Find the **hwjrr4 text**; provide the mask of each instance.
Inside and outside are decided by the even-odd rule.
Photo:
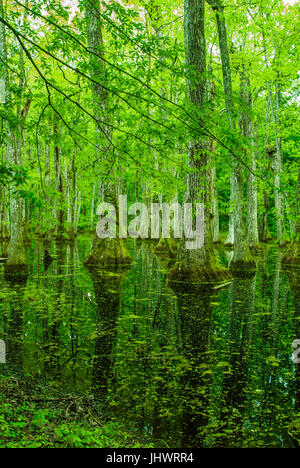
[[[147,457],[143,455],[132,455],[118,454],[114,451],[113,454],[107,456],[106,463],[129,463],[133,465],[133,466],[137,466],[141,461],[146,462],[148,461],[149,465],[157,463],[194,463],[194,458],[192,453],[165,453],[167,452],[162,453],[158,452],[150,453]]]

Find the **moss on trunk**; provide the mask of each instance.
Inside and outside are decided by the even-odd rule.
[[[19,272],[22,274],[28,272],[26,253],[24,243],[24,236],[23,213],[23,207],[21,199],[13,198],[11,193],[10,205],[11,227],[10,231],[11,235],[9,244],[8,249],[8,259],[5,266],[5,272],[15,274],[13,273]]]
[[[115,267],[125,265],[129,265],[133,262],[122,239],[103,239],[95,238],[91,251],[84,263],[86,266],[103,267],[110,266]]]
[[[259,250],[260,246],[260,245],[258,242],[257,244],[249,245],[250,251],[251,253],[255,253]]]
[[[200,283],[219,282],[228,279],[232,276],[227,269],[218,264],[217,260],[212,250],[211,250],[206,246],[199,250],[182,250],[176,263],[175,266],[171,271],[169,277],[170,281],[188,283]]]
[[[8,250],[8,257],[7,261],[5,265],[5,273],[12,274],[16,274],[18,273],[23,274],[23,273],[27,274],[28,270],[28,266],[27,261],[26,254],[23,242],[15,242],[14,244],[10,243]]]
[[[222,281],[231,277],[230,273],[226,269],[216,265],[212,268],[207,266],[200,267],[196,266],[193,268],[185,268],[181,262],[177,262],[174,268],[170,273],[170,281],[174,282],[193,283],[197,283],[201,284],[204,283],[217,282]]]
[[[249,254],[248,256],[246,255],[243,260],[236,260],[235,261],[234,256],[230,264],[230,268],[229,268],[233,275],[237,277],[243,277],[247,278],[252,276],[255,275],[257,266],[249,250]]]

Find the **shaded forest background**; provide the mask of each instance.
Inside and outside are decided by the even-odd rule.
[[[254,266],[249,249],[273,239],[283,246],[297,237],[297,188],[299,161],[299,11],[299,5],[280,0],[264,1],[185,1],[112,1],[88,0],[58,2],[47,0],[1,1],[0,28],[1,146],[0,239],[9,239],[7,268],[26,268],[27,261],[23,244],[33,233],[43,237],[46,243],[56,239],[74,240],[81,230],[95,230],[97,205],[100,200],[116,201],[118,193],[127,194],[129,201],[203,201],[206,207],[206,245],[199,264],[214,272],[205,276],[211,278],[219,277],[209,253],[211,243],[223,241],[229,246],[235,246],[233,264],[240,266]],[[198,269],[199,261],[183,252],[179,255],[180,267]]]

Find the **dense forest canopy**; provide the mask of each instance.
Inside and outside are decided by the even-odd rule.
[[[300,4],[293,0],[0,0],[0,447],[276,447],[299,447],[300,439],[300,292],[300,197],[299,106]],[[180,214],[184,213],[184,232],[182,236]]]
[[[1,238],[11,238],[9,265],[26,263],[21,245],[31,231],[50,239],[74,239],[80,229],[95,229],[97,203],[101,200],[115,199],[118,194],[127,194],[130,201],[145,200],[170,201],[174,199],[205,202],[208,222],[207,241],[219,242],[221,233],[229,232],[225,244],[235,246],[234,263],[253,265],[248,247],[255,248],[259,242],[273,238],[282,245],[295,238],[297,219],[297,190],[299,155],[299,5],[284,0],[234,1],[209,0],[205,2],[116,1],[85,0],[75,1],[9,1],[1,3],[1,133]],[[206,265],[212,260],[204,253]]]

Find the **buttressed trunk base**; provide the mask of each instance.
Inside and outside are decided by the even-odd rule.
[[[10,206],[11,220],[11,236],[9,245],[8,250],[8,257],[7,261],[5,265],[5,273],[8,274],[23,274],[23,273],[27,274],[28,270],[28,267],[23,237],[22,210],[21,199],[11,198]]]
[[[188,283],[196,283],[219,282],[228,279],[232,276],[229,271],[219,265],[216,260],[214,253],[212,256],[207,247],[203,247],[202,251],[189,251],[185,250],[183,254],[181,254],[175,265],[174,269],[170,273],[169,278],[171,282]]]
[[[160,254],[167,254],[171,257],[175,257],[176,255],[177,249],[177,245],[175,240],[171,238],[172,239],[167,239],[161,238],[155,248],[155,253]]]
[[[116,267],[124,265],[129,265],[133,262],[130,256],[122,239],[103,239],[95,238],[91,251],[84,263],[86,266],[97,267],[104,267],[111,266]]]

